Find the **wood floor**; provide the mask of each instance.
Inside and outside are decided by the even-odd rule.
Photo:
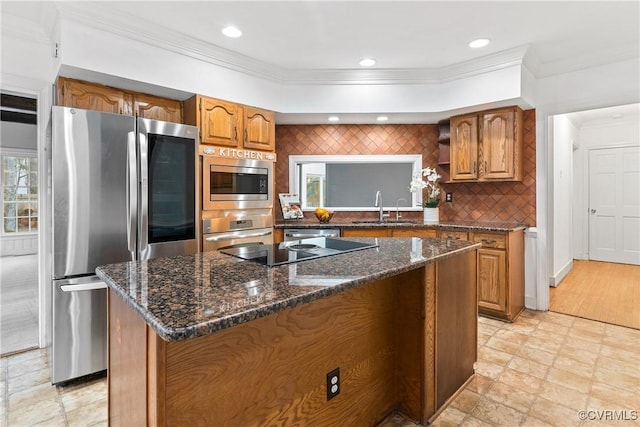
[[[557,312],[618,325],[640,329],[640,266],[632,265],[580,260],[574,260],[573,268],[557,288],[550,288],[550,310]]]

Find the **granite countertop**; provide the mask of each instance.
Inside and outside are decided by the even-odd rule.
[[[420,221],[408,222],[401,222],[387,221],[383,223],[375,222],[357,222],[359,219],[341,219],[335,218],[329,223],[320,223],[315,219],[310,218],[297,221],[279,221],[273,227],[282,229],[291,228],[361,228],[365,227],[382,228],[429,228],[442,229],[476,231],[508,232],[527,229],[528,225],[514,222],[463,221],[455,222],[442,222],[435,224],[425,224]]]
[[[379,247],[273,267],[269,267],[213,251],[187,256],[170,257],[100,266],[96,270],[97,275],[136,312],[140,315],[159,336],[168,341],[176,341],[198,337],[302,304],[405,272],[461,253],[479,248],[480,244],[457,240],[406,238],[348,238],[352,240],[370,243],[378,242]]]

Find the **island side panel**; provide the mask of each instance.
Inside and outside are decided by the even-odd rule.
[[[109,291],[108,296],[109,319],[108,326],[108,346],[109,350],[108,365],[108,419],[110,427],[138,425],[142,426],[147,425],[147,334],[147,326],[141,318],[129,308],[121,298]]]
[[[394,318],[397,309],[394,305],[396,288],[399,283],[415,280],[414,276],[403,274],[261,318],[203,337],[181,342],[168,342],[166,358],[166,425],[331,425],[352,426],[373,425],[379,422],[398,405],[396,389]],[[327,402],[326,389],[326,373],[340,367],[341,393]]]
[[[478,313],[476,275],[476,251],[471,251],[437,262],[436,273],[437,277],[436,298],[436,410],[440,409],[474,374],[474,364],[477,358],[477,323]]]

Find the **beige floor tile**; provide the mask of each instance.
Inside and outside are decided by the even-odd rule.
[[[48,361],[46,358],[40,357],[34,357],[19,362],[9,359],[8,364],[8,378],[10,379],[17,378],[29,373],[49,368]]]
[[[496,332],[501,329],[501,327],[493,325],[494,324],[480,323],[479,321],[478,326],[478,332],[480,333],[492,335]]]
[[[573,337],[587,341],[595,343],[601,343],[603,339],[604,335],[604,331],[601,332],[583,329],[576,329],[572,328],[568,333],[568,337]]]
[[[541,386],[542,380],[536,377],[508,368],[506,368],[497,381],[529,393],[536,393]]]
[[[570,327],[573,323],[576,318],[571,316],[553,312],[548,311],[543,313],[540,320],[547,322],[555,323],[564,326]]]
[[[604,356],[600,356],[596,362],[596,367],[600,367],[622,373],[633,377],[640,378],[640,366],[623,360],[611,358]]]
[[[480,394],[479,394],[468,389],[463,389],[458,395],[451,403],[451,407],[458,409],[462,412],[467,413],[471,413],[480,398]]]
[[[487,346],[507,353],[515,355],[519,353],[520,345],[513,342],[507,341],[497,338],[494,336],[487,342]]]
[[[636,353],[631,351],[607,345],[603,345],[599,355],[611,358],[620,360],[640,366],[640,353]]]
[[[67,419],[70,427],[79,426],[89,426],[99,422],[106,421],[107,419],[107,410],[106,401],[98,401],[96,402],[90,403],[73,410],[66,412]]]
[[[547,375],[546,380],[547,381],[564,386],[583,393],[588,393],[590,389],[591,379],[566,371],[551,367]]]
[[[555,323],[541,322],[540,322],[536,330],[552,332],[558,335],[563,336],[568,334],[569,328],[570,327],[560,325]]]
[[[525,419],[525,414],[521,412],[502,404],[486,398],[481,398],[480,400],[471,414],[474,417],[486,422],[497,425],[516,426],[520,424]]]
[[[629,340],[624,338],[620,338],[616,336],[609,336],[605,334],[602,342],[603,346],[607,346],[631,352],[636,354],[640,354],[640,338],[632,340]]]
[[[539,338],[544,341],[551,342],[558,344],[562,344],[565,341],[566,335],[562,334],[558,334],[554,331],[547,330],[539,328],[529,335],[529,337]]]
[[[65,411],[72,411],[80,407],[99,401],[106,407],[107,401],[107,386],[106,379],[98,379],[85,384],[68,389],[63,389],[60,394]]]
[[[636,426],[640,425],[640,411],[633,409],[627,408],[622,405],[608,403],[592,397],[589,399],[588,408],[586,414],[586,420],[584,425],[590,427],[594,425],[603,426]]]
[[[558,356],[553,363],[553,367],[562,370],[573,373],[582,377],[591,378],[594,370],[594,364],[582,363],[575,360],[575,359],[562,356]]]
[[[28,397],[21,401],[19,395],[23,391],[9,397],[9,410],[8,425],[13,426],[33,425],[51,420],[53,423],[57,419],[64,416],[64,412],[60,401],[57,395],[51,398],[38,398]],[[15,405],[13,402],[14,398],[19,400]]]
[[[521,347],[517,355],[519,357],[549,366],[552,364],[556,357],[556,355],[545,351],[525,346],[521,346]]]
[[[532,336],[528,338],[524,344],[528,347],[556,354],[560,349],[562,344],[557,342],[550,341],[542,338]]]
[[[608,324],[605,324],[605,328],[604,332],[605,336],[613,337],[625,340],[627,341],[636,342],[640,341],[640,330],[621,326]]]
[[[467,385],[465,388],[476,393],[481,394],[485,393],[494,383],[493,379],[488,378],[476,373],[471,381]]]
[[[32,427],[68,427],[68,424],[65,417],[63,416],[59,416],[54,418],[52,418],[35,424],[34,423]]]
[[[539,396],[567,407],[576,411],[582,410],[586,409],[588,398],[588,394],[582,393],[577,391],[551,382],[546,381],[542,383],[539,392]]]
[[[491,325],[499,329],[503,328],[504,322],[502,322],[502,321],[482,316],[479,316],[478,319],[479,328],[483,327],[485,325]]]
[[[613,404],[618,404],[631,409],[640,408],[640,393],[637,391],[631,391],[618,388],[610,384],[597,381],[593,381],[591,387],[590,396],[599,400],[609,402]]]
[[[475,363],[474,368],[475,368],[475,372],[481,375],[492,379],[496,379],[500,375],[504,369],[504,366],[493,363],[480,360]]]
[[[506,366],[511,360],[514,356],[511,354],[503,352],[499,350],[494,349],[490,347],[483,346],[478,349],[478,360],[486,361],[497,364],[502,366]]]
[[[554,425],[546,422],[540,419],[530,415],[528,415],[525,419],[523,423],[522,422],[521,427],[554,427]]]
[[[558,356],[572,359],[578,362],[587,364],[594,365],[598,357],[599,352],[594,352],[574,347],[566,343],[558,352]]]
[[[542,379],[546,376],[548,370],[548,366],[537,362],[526,359],[516,356],[515,355],[509,364],[508,367],[514,370]]]
[[[431,426],[440,427],[448,427],[459,426],[467,415],[467,414],[453,407],[449,406],[435,419]]]
[[[532,333],[536,330],[537,325],[523,324],[519,323],[506,323],[501,329],[515,332],[521,334],[528,335]]]
[[[605,333],[606,324],[601,322],[585,319],[580,318],[576,318],[573,323],[572,326],[573,329],[580,329],[601,334]]]
[[[581,422],[576,411],[551,401],[538,397],[533,404],[528,415],[539,419],[554,426],[562,427],[569,426],[580,426]]]
[[[508,330],[502,329],[493,334],[495,338],[507,341],[518,344],[524,343],[529,337],[528,335]]]
[[[484,396],[496,402],[503,404],[519,411],[526,413],[535,399],[536,395],[497,381]]]
[[[577,349],[588,351],[595,353],[599,353],[602,347],[602,344],[587,340],[583,339],[582,337],[578,337],[570,335],[567,335],[564,345],[573,347]]]
[[[630,391],[640,392],[640,378],[629,375],[625,373],[610,369],[607,366],[597,365],[594,371],[593,379],[600,382],[610,384],[615,387]]]
[[[470,416],[468,416],[468,417],[464,419],[462,423],[459,425],[462,427],[489,427],[494,426],[494,424],[488,423],[477,418]]]
[[[51,384],[50,371],[48,367],[40,370],[26,373],[19,377],[12,378],[8,383],[8,392],[10,396],[14,393],[32,388],[46,383],[49,387],[53,387]]]

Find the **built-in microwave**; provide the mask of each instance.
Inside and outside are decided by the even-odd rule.
[[[265,160],[251,159],[226,158],[203,155],[203,210],[273,208],[273,162]]]

